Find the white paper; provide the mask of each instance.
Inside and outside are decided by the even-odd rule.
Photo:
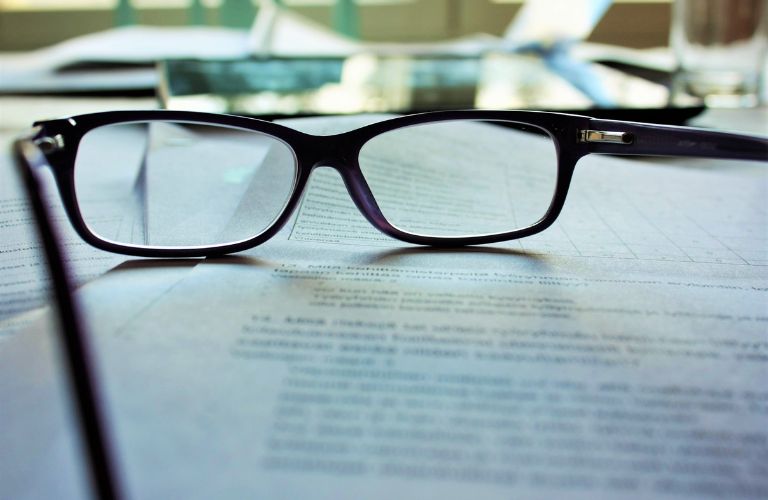
[[[0,382],[0,420],[4,429],[0,436],[0,447],[3,451],[0,463],[0,498],[29,499],[69,499],[90,498],[88,469],[79,435],[74,404],[63,367],[58,327],[49,316],[38,317],[33,327],[9,337],[0,344],[1,371]],[[124,324],[131,318],[141,314],[142,309],[171,288],[196,264],[195,260],[159,264],[151,261],[136,261],[117,268],[100,280],[110,291],[98,300],[110,313],[110,320],[116,325]]]
[[[208,260],[146,297],[140,291],[147,270],[139,267],[88,284],[80,294],[95,330],[128,492],[135,498],[492,498],[640,499],[668,495],[683,498],[760,498],[766,496],[768,337],[768,209],[765,165],[703,160],[686,165],[591,156],[578,165],[561,221],[538,236],[504,244],[448,250],[415,247],[376,235],[355,210],[335,173],[318,169],[294,222],[269,243],[238,256]],[[347,121],[298,121],[303,130],[326,131]]]
[[[566,262],[527,261],[525,255],[476,253],[460,257],[414,253],[367,266],[350,255],[325,262],[289,259],[276,263],[211,263],[200,268],[140,318],[123,328],[104,361],[110,368],[119,441],[134,496],[157,499],[174,493],[191,498],[225,497],[380,498],[420,498],[428,491],[443,498],[506,498],[515,494],[531,498],[643,498],[673,491],[694,498],[724,495],[730,498],[756,498],[767,488],[760,467],[766,452],[765,417],[765,294],[725,279],[686,272],[684,278],[670,270],[654,277],[602,271],[583,264],[576,274]],[[735,287],[723,305],[722,286]]]
[[[157,61],[172,58],[242,58],[248,55],[247,32],[233,29],[204,27],[164,27],[130,26],[82,36],[39,50],[22,54],[0,54],[0,92],[42,92],[150,88],[157,84],[156,72],[153,66]],[[98,65],[117,64],[130,65],[122,68],[105,68]],[[77,68],[82,65],[92,65],[92,68]]]

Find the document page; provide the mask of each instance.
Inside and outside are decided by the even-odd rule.
[[[694,166],[593,157],[579,166],[561,222],[537,237],[496,245],[444,251],[405,245],[376,234],[357,213],[336,173],[317,170],[295,221],[273,241],[239,256],[207,260],[137,317],[118,327],[99,332],[120,445],[131,490],[138,497],[157,498],[180,492],[190,498],[253,496],[267,498],[628,498],[763,498],[768,492],[766,468],[768,461],[768,274],[766,266],[766,174],[759,165],[704,161]],[[110,312],[97,303],[98,281],[83,291],[96,325],[106,325]]]
[[[204,261],[144,298],[147,268],[140,261],[89,283],[79,291],[94,337],[125,483],[132,498],[367,498],[531,499],[764,498],[768,495],[768,236],[768,175],[765,165],[717,161],[677,162],[591,157],[579,163],[560,222],[539,235],[507,243],[456,249],[419,248],[380,235],[357,213],[337,174],[327,169],[316,170],[295,218],[270,242],[241,254]],[[329,130],[327,121],[296,122],[299,127]]]
[[[501,253],[406,254],[370,264],[348,255],[327,264],[285,257],[279,262],[212,262],[200,267],[149,310],[120,330],[104,356],[128,474],[138,497],[158,498],[178,488],[188,497],[342,498],[505,497],[516,493],[528,498],[647,498],[657,496],[764,498],[768,408],[765,280],[742,281],[661,264],[655,277],[614,268],[597,274],[594,266]]]

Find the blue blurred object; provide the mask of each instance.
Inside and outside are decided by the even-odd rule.
[[[611,107],[617,104],[609,95],[601,81],[591,65],[572,57],[571,48],[588,37],[612,4],[612,0],[528,0],[505,32],[504,36],[507,47],[514,52],[534,54],[542,58],[549,69],[570,83],[587,96],[599,107]]]
[[[595,72],[593,64],[575,59],[571,54],[571,48],[575,41],[561,41],[547,48],[541,47],[536,50],[531,49],[540,55],[549,69],[563,78],[587,96],[598,107],[613,107],[619,105],[610,96],[599,75]]]

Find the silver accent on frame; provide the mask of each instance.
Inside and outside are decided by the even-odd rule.
[[[589,130],[579,130],[578,142],[585,143],[602,143],[625,144],[631,144],[634,139],[631,133],[624,132]]]
[[[45,136],[38,138],[34,140],[34,144],[45,154],[46,154],[61,150],[64,148],[64,139],[62,135],[58,134],[52,137],[50,136]]]

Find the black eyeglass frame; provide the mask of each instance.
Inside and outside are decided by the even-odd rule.
[[[285,225],[298,204],[313,169],[320,166],[332,167],[340,174],[353,201],[365,218],[379,231],[396,239],[415,244],[449,247],[493,243],[521,238],[541,232],[554,223],[563,207],[577,161],[588,154],[679,156],[768,161],[768,138],[694,128],[599,119],[555,112],[474,110],[438,111],[395,117],[340,134],[322,136],[307,134],[276,123],[247,117],[186,111],[149,110],[144,111],[111,111],[36,122],[32,133],[15,143],[17,161],[25,163],[27,169],[40,166],[23,153],[22,143],[26,141],[37,146],[52,171],[69,220],[81,238],[92,246],[110,252],[143,257],[204,257],[238,252],[260,245],[272,237]],[[80,211],[75,190],[75,161],[80,140],[90,131],[99,127],[124,123],[153,121],[181,122],[238,128],[269,135],[285,143],[295,155],[297,172],[291,193],[282,211],[263,232],[246,240],[220,245],[180,247],[156,247],[120,244],[99,237],[88,228]],[[557,154],[557,180],[553,196],[546,214],[531,226],[507,232],[478,236],[446,237],[424,236],[405,232],[388,222],[378,206],[360,168],[358,157],[364,144],[378,135],[405,127],[456,120],[506,122],[533,127],[547,134],[554,142]]]

